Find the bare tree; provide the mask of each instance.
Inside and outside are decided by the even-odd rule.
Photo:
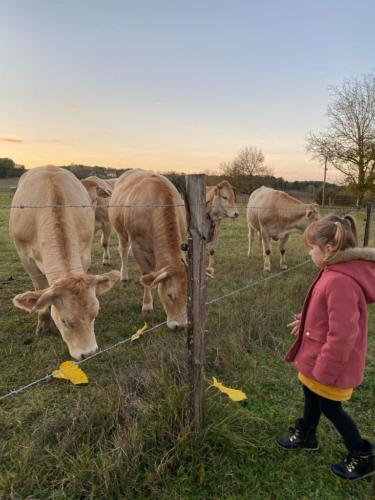
[[[346,183],[356,192],[358,202],[360,206],[367,190],[373,189],[375,170],[375,74],[370,74],[362,77],[362,79],[353,78],[345,80],[341,86],[333,86],[329,87],[330,94],[333,99],[332,103],[328,105],[327,114],[329,121],[328,131],[318,134],[310,133],[307,139],[306,149],[311,153],[313,157],[322,161],[327,161],[345,176]]]
[[[250,147],[246,147],[230,162],[224,163],[220,166],[224,174],[225,175],[233,177],[262,175],[263,176],[272,174],[272,170],[264,164],[265,158],[261,149]]]

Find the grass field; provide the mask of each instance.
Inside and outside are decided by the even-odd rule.
[[[201,431],[194,435],[188,434],[187,419],[188,391],[186,365],[186,332],[173,333],[163,327],[132,343],[95,358],[83,366],[91,382],[86,386],[74,386],[65,381],[55,380],[32,387],[22,394],[0,401],[0,498],[61,499],[155,498],[181,499],[233,498],[270,499],[328,499],[371,498],[375,495],[374,483],[364,480],[349,485],[330,475],[329,465],[341,458],[345,450],[333,427],[323,418],[318,433],[322,451],[314,454],[282,451],[275,444],[275,439],[288,432],[288,427],[302,411],[302,392],[293,369],[281,360],[292,340],[285,325],[300,308],[305,294],[316,272],[311,263],[223,300],[208,307],[205,370],[207,378],[214,376],[227,385],[245,390],[249,398],[246,405],[235,403],[206,385],[204,407],[205,417]],[[59,334],[35,338],[36,317],[16,309],[10,301],[15,294],[31,289],[31,283],[24,272],[8,236],[8,209],[0,211],[0,395],[49,373],[70,356]],[[216,279],[208,283],[207,300],[221,296],[252,281],[264,279],[259,247],[252,262],[247,259],[247,233],[243,206],[239,220],[224,222],[217,252]],[[141,313],[142,288],[138,282],[138,270],[131,260],[130,283],[125,287],[118,285],[100,299],[101,308],[95,324],[98,343],[102,349],[127,337],[143,324]],[[370,306],[370,335],[366,380],[346,406],[358,423],[364,435],[374,440],[375,404],[375,306]],[[293,236],[288,247],[287,257],[290,268],[307,259],[307,251],[300,237]],[[105,272],[100,265],[101,252],[97,234],[93,248],[93,273]],[[166,319],[156,299],[156,310],[151,322],[155,324]],[[112,235],[113,268],[119,269],[119,260]],[[0,193],[0,204],[10,203],[10,194]],[[275,250],[272,262],[274,274],[278,272],[278,257]],[[363,217],[356,215],[363,232]]]

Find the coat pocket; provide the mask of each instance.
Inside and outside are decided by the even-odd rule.
[[[314,367],[317,359],[320,353],[325,342],[318,336],[313,334],[309,329],[304,334],[303,342],[301,346],[300,350],[298,354],[298,361],[307,365]]]
[[[324,329],[320,330],[321,329],[314,329],[316,328],[310,329],[305,327],[304,338],[323,344],[326,342],[327,338],[327,334],[326,334]]]

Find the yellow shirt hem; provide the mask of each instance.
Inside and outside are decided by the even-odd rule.
[[[298,378],[301,383],[307,387],[313,392],[327,399],[338,401],[346,401],[350,399],[353,392],[353,388],[340,388],[324,385],[306,376],[300,372],[298,372]]]

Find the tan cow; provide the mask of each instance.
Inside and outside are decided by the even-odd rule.
[[[93,206],[97,206],[99,198],[109,198],[112,193],[112,186],[108,184],[106,180],[101,179],[95,176],[89,176],[81,180],[82,185],[83,184],[87,191],[91,200]]]
[[[112,228],[109,220],[108,213],[109,198],[111,195],[117,179],[108,179],[110,180],[99,179],[93,176],[91,176],[81,181],[85,186],[94,179],[97,179],[103,183],[104,183],[106,189],[106,193],[103,193],[103,190],[98,194],[96,202],[95,219],[95,231],[102,231],[101,240],[100,240],[103,251],[102,262],[103,266],[110,266],[110,259],[109,242]]]
[[[271,240],[279,240],[280,256],[280,268],[283,270],[287,269],[285,258],[285,247],[290,233],[303,233],[308,225],[319,218],[319,206],[315,203],[306,204],[282,191],[262,186],[254,191],[250,196],[247,207],[247,222],[249,230],[248,235],[249,239],[248,256],[250,259],[253,255],[253,242],[255,231],[259,232],[263,248],[264,266],[264,271],[270,271],[271,267],[270,259],[271,249]]]
[[[229,182],[224,180],[214,186],[206,186],[206,201],[208,214],[212,222],[212,235],[211,240],[207,243],[208,261],[207,273],[214,274],[214,255],[217,242],[219,229],[222,218],[236,218],[240,215],[235,204],[235,196],[233,188]]]
[[[171,182],[163,176],[139,169],[127,171],[119,177],[114,189],[109,210],[109,219],[118,236],[121,261],[121,279],[127,281],[128,277],[127,261],[129,248],[131,243],[133,254],[142,272],[142,276],[140,280],[144,287],[144,294],[142,312],[149,312],[153,310],[153,303],[151,288],[157,288],[160,300],[167,315],[167,326],[174,331],[187,325],[186,305],[187,297],[187,271],[181,245],[185,237],[185,211],[181,197]],[[115,205],[129,205],[119,207]]]
[[[94,321],[100,308],[97,296],[107,292],[120,277],[119,272],[115,271],[95,276],[87,274],[91,259],[91,246],[94,230],[94,210],[88,192],[74,175],[67,170],[52,166],[32,169],[22,176],[13,199],[13,205],[32,205],[40,208],[12,208],[10,216],[10,235],[23,265],[32,280],[35,290],[19,294],[13,298],[14,305],[29,312],[38,312],[37,334],[46,332],[49,328],[50,314],[69,349],[71,356],[77,359],[82,359],[97,351],[97,345],[94,332]]]

